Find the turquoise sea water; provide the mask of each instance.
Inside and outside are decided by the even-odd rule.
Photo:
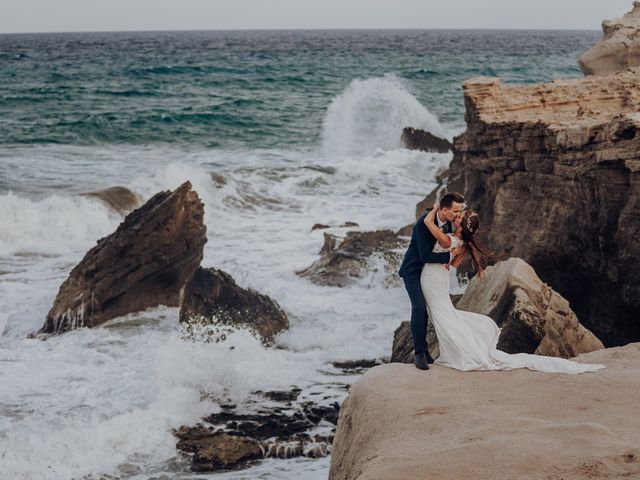
[[[37,479],[155,478],[326,479],[330,459],[269,460],[247,471],[210,475],[192,474],[176,454],[171,428],[194,423],[224,402],[250,412],[256,408],[256,390],[302,388],[301,400],[340,402],[357,376],[346,376],[331,364],[337,360],[383,359],[389,357],[394,328],[410,314],[403,286],[386,275],[381,264],[348,288],[319,287],[294,274],[317,259],[324,231],[310,231],[314,223],[329,223],[332,235],[344,236],[343,222],[357,221],[360,230],[395,229],[414,221],[415,204],[434,187],[435,174],[449,163],[450,155],[406,151],[399,146],[402,126],[415,126],[450,138],[464,130],[462,81],[477,75],[501,76],[503,83],[527,83],[581,77],[576,58],[600,37],[596,31],[390,31],[175,32],[0,35],[0,478]],[[277,338],[276,348],[266,348],[246,331],[238,331],[221,344],[196,344],[183,340],[177,327],[177,310],[162,307],[114,321],[102,328],[77,330],[42,342],[26,336],[41,326],[63,280],[98,239],[113,232],[123,218],[95,199],[75,194],[122,184],[147,199],[160,190],[172,189],[189,179],[205,204],[207,235],[203,264],[228,271],[242,287],[251,287],[274,298],[288,313],[291,327]]]
[[[576,62],[577,56],[598,38],[597,32],[572,32],[446,31],[327,31],[114,33],[17,35],[0,35],[0,144],[136,144],[163,143],[227,148],[276,147],[317,144],[327,106],[352,80],[393,75],[404,81],[412,94],[444,123],[460,125],[463,110],[460,83],[475,75],[501,76],[506,82],[528,83],[581,75]]]

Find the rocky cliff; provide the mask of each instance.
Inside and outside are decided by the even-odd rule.
[[[517,256],[527,261],[544,281],[568,300],[581,322],[609,347],[640,340],[640,234],[640,150],[640,68],[614,75],[525,86],[503,86],[497,78],[475,78],[463,83],[467,128],[454,142],[455,152],[448,174],[446,190],[464,192],[469,205],[480,213],[484,240],[502,258]],[[435,190],[421,204],[433,203]]]
[[[524,369],[490,372],[463,372],[435,365],[427,372],[416,369],[413,365],[388,364],[371,368],[352,386],[340,412],[331,461],[330,480],[393,480],[416,479],[459,480],[471,479],[568,480],[603,478],[640,478],[640,418],[637,414],[637,392],[640,387],[640,343],[600,350],[576,357],[581,362],[606,364],[607,368],[598,372],[577,375],[540,373]]]
[[[606,75],[640,65],[640,1],[634,1],[632,10],[619,19],[603,21],[602,25],[603,35],[600,41],[582,55],[579,60],[579,64],[585,75]]]

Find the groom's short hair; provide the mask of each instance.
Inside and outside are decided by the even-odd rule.
[[[453,203],[464,203],[464,197],[460,193],[454,192],[450,192],[443,196],[440,202],[440,208],[451,208]]]

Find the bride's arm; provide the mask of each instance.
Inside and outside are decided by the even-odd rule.
[[[438,227],[435,222],[435,218],[438,207],[437,204],[429,214],[425,217],[424,222],[427,227],[439,243],[442,248],[448,249],[451,245],[451,239],[448,235],[441,231]]]
[[[450,264],[453,267],[457,269],[464,258],[466,254],[466,250],[462,250],[464,251],[460,254],[454,257],[454,258]]]

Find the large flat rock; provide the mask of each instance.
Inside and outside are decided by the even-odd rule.
[[[525,480],[529,479],[562,480],[628,478],[640,478],[640,416],[638,412],[638,394],[640,387],[640,342],[626,346],[600,350],[577,356],[576,360],[582,363],[603,363],[608,367],[598,372],[575,375],[542,373],[528,370],[463,372],[436,365],[426,372],[417,370],[413,365],[388,364],[371,368],[351,387],[349,395],[341,407],[332,456],[330,480],[401,480],[405,479],[472,480]]]

